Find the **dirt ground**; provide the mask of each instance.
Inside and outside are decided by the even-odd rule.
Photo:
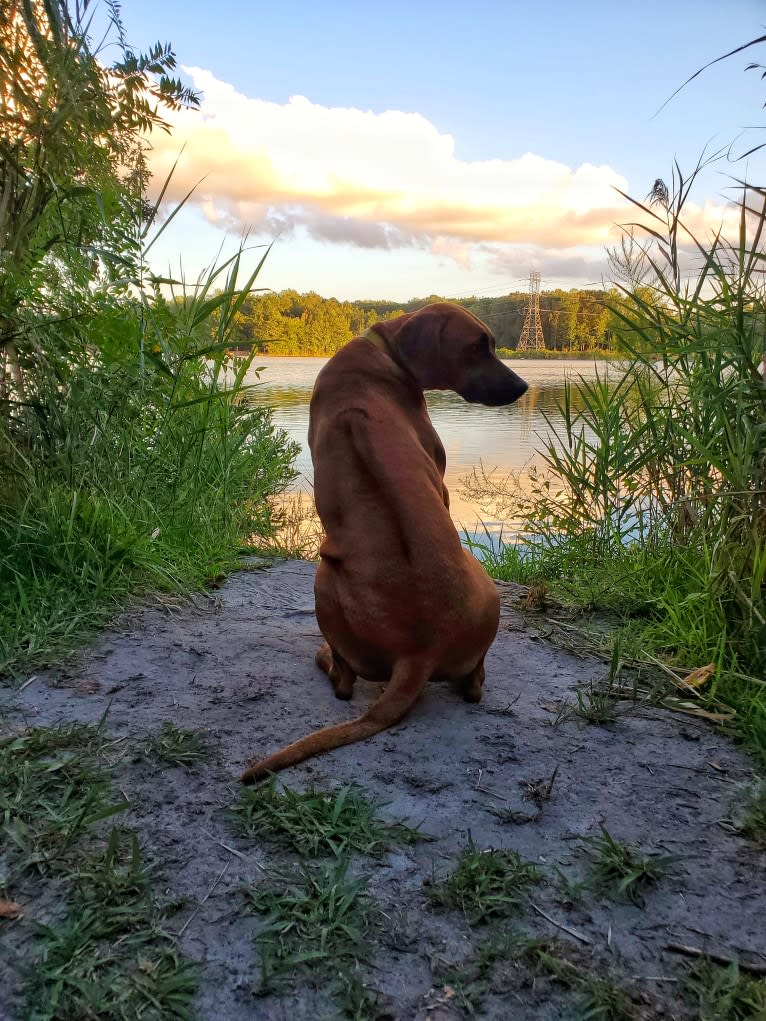
[[[512,848],[541,867],[547,880],[534,888],[517,923],[530,935],[557,937],[596,975],[610,975],[631,992],[636,1017],[693,1018],[677,994],[691,961],[667,948],[678,943],[766,967],[766,853],[730,825],[754,776],[754,765],[733,744],[701,719],[626,703],[616,722],[603,728],[572,720],[553,727],[559,705],[582,683],[605,676],[605,664],[571,655],[538,636],[536,617],[516,610],[514,587],[505,586],[500,632],[488,656],[483,703],[470,707],[447,687],[433,686],[406,721],[366,743],[346,747],[280,774],[294,788],[335,789],[352,781],[383,808],[382,817],[418,825],[432,838],[361,863],[386,923],[374,935],[368,980],[389,999],[391,1018],[441,1020],[461,1016],[450,988],[439,984],[435,961],[462,961],[483,935],[456,912],[436,912],[425,899],[423,881],[450,871],[470,837],[478,848]],[[247,760],[263,755],[315,728],[352,717],[375,697],[380,686],[359,681],[352,703],[337,701],[312,659],[320,637],[313,612],[313,563],[290,561],[233,574],[215,594],[188,604],[151,600],[128,612],[62,677],[42,675],[17,693],[4,689],[3,727],[49,725],[61,721],[98,721],[108,707],[107,731],[135,750],[118,766],[118,785],[132,805],[125,822],[139,832],[148,857],[155,862],[154,885],[168,899],[185,898],[188,906],[174,919],[184,954],[200,964],[202,980],[195,1011],[200,1021],[298,1021],[337,1016],[325,990],[305,982],[287,996],[259,996],[259,962],[253,939],[260,921],[244,908],[243,887],[296,859],[272,843],[239,837],[226,811],[239,800],[238,774]],[[679,859],[639,906],[616,902],[591,890],[564,893],[557,869],[574,884],[588,873],[583,838],[598,836],[602,824],[614,837]],[[477,1015],[497,1019],[571,1018],[573,993],[559,982],[519,980],[518,986],[489,987]],[[34,952],[33,922],[48,920],[49,904],[32,899],[22,904],[25,918],[0,934],[15,950],[0,966],[6,1017],[18,1017],[19,965]],[[211,752],[194,769],[160,767],[140,750],[166,720],[206,735]],[[550,778],[557,767],[555,783],[537,818],[525,785]]]

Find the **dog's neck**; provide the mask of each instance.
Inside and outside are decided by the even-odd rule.
[[[393,351],[390,344],[382,335],[375,331],[374,327],[370,327],[361,335],[393,360],[396,361]]]

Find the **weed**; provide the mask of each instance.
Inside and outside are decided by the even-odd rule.
[[[148,747],[151,754],[170,765],[188,767],[204,756],[206,750],[206,741],[200,733],[176,727],[172,722],[166,722],[159,733],[151,738]]]
[[[589,885],[588,880],[575,880],[558,867],[554,867],[554,871],[556,878],[558,888],[565,904],[573,904],[578,902],[584,891],[588,889]]]
[[[601,835],[586,839],[591,861],[591,867],[594,885],[611,897],[626,900],[638,906],[643,905],[643,895],[646,889],[654,884],[666,872],[669,865],[678,860],[676,855],[649,855],[614,839],[605,827],[601,826]]]
[[[646,663],[659,660],[673,670],[716,663],[714,675],[685,710],[715,711],[718,721],[731,722],[761,760],[766,762],[766,691],[763,686],[766,643],[766,528],[763,449],[766,436],[766,407],[759,365],[763,354],[765,290],[761,272],[766,234],[766,189],[739,182],[739,231],[698,239],[686,221],[685,207],[704,161],[686,178],[675,164],[671,187],[659,187],[647,202],[635,201],[646,243],[637,243],[629,233],[611,259],[618,287],[610,293],[610,311],[627,362],[594,380],[567,385],[541,452],[546,467],[523,480],[477,479],[477,489],[503,507],[505,519],[519,521],[519,535],[535,537],[485,559],[486,568],[496,577],[547,581],[555,597],[576,606],[614,613],[629,627]],[[691,278],[681,263],[686,241],[702,256]]]
[[[324,971],[329,967],[335,972],[363,960],[366,952],[365,940],[370,924],[371,902],[366,890],[368,881],[364,876],[350,877],[348,858],[341,858],[332,862],[303,867],[296,876],[280,876],[278,883],[257,885],[250,892],[251,904],[257,912],[267,915],[264,925],[255,940],[261,956],[261,969],[264,990],[278,987],[286,974],[304,969]]]
[[[337,976],[339,991],[336,999],[340,1008],[351,1021],[398,1021],[397,1016],[387,997],[364,980],[357,965],[347,970],[340,970]]]
[[[510,823],[521,825],[536,821],[540,816],[544,803],[550,799],[558,772],[557,765],[550,777],[524,782],[525,791],[523,799],[534,802],[535,808],[534,812],[523,812],[509,807],[499,808],[490,807],[491,813],[505,823]]]
[[[588,977],[578,982],[578,992],[575,1002],[575,1020],[580,1021],[629,1021],[636,1016],[632,1003],[627,994],[609,979]]]
[[[334,793],[325,793],[314,790],[299,792],[285,786],[278,790],[273,776],[266,784],[242,790],[240,803],[235,810],[245,835],[272,835],[302,853],[313,856],[329,853],[338,856],[353,851],[371,855],[381,855],[394,840],[410,844],[423,838],[418,831],[401,824],[384,824],[376,816],[376,806],[367,801],[359,788],[349,785]]]
[[[26,990],[30,1016],[35,1021],[68,1021],[72,1018],[97,1018],[107,1021],[130,1021],[138,1017],[160,1021],[166,1019],[191,1020],[190,1006],[197,986],[193,968],[178,957],[172,938],[158,927],[163,915],[152,900],[137,838],[133,832],[113,829],[103,853],[91,856],[67,878],[74,882],[69,911],[62,922],[38,928],[43,942],[42,956],[30,971]]]
[[[752,978],[743,974],[735,962],[725,968],[703,959],[692,968],[686,980],[686,993],[694,999],[700,1021],[760,1021],[766,1014],[766,980]]]
[[[616,696],[611,687],[598,682],[590,682],[585,689],[577,689],[575,703],[563,702],[560,706],[554,718],[553,725],[558,726],[567,721],[576,718],[584,722],[599,726],[606,726],[616,721]]]
[[[518,969],[515,964],[520,955],[524,939],[521,935],[514,932],[493,932],[476,946],[472,955],[463,961],[452,963],[440,961],[432,962],[435,986],[448,988],[456,1005],[468,1015],[475,1016],[490,993],[501,994],[518,984]],[[510,981],[507,975],[499,973],[509,964],[513,972]]]
[[[111,803],[109,769],[101,753],[103,741],[101,727],[77,724],[55,728],[37,728],[0,740],[0,776],[4,777],[0,791],[0,813],[7,850],[7,875],[0,878],[0,885],[8,886],[31,868],[41,872],[65,869],[75,842],[96,823],[126,809],[126,802]]]
[[[740,830],[743,835],[751,839],[766,843],[766,782],[761,782],[757,788],[751,795],[745,807],[745,817]]]
[[[576,718],[593,725],[606,726],[615,721],[617,717],[616,702],[629,696],[635,700],[637,696],[637,685],[629,692],[620,682],[620,675],[623,669],[622,638],[618,632],[612,641],[610,666],[607,677],[601,682],[591,681],[586,688],[577,688],[575,704],[563,702],[554,720],[554,725],[557,726],[569,719]]]
[[[578,1021],[628,1021],[635,1016],[630,997],[608,977],[596,977],[571,961],[572,948],[553,940],[538,939],[529,941],[521,947],[521,955],[524,961],[534,969],[535,973],[545,975],[561,983],[576,993],[573,1018]]]
[[[530,781],[525,782],[525,799],[532,801],[540,809],[544,803],[550,800],[559,769],[558,764],[554,769],[550,777],[545,777]]]
[[[131,1021],[138,1017],[157,1020],[187,1018],[196,983],[190,966],[179,958],[172,938],[159,928],[162,914],[151,899],[148,868],[144,865],[136,834],[114,827],[100,851],[96,825],[128,808],[127,802],[112,802],[110,768],[104,757],[103,718],[99,726],[77,724],[53,728],[34,728],[0,741],[0,818],[3,824],[5,876],[0,877],[0,890],[19,883],[31,869],[44,877],[55,872],[68,905],[61,921],[40,928],[41,956],[30,968],[26,984],[27,1016],[34,1021],[69,1021],[74,1018],[99,1018],[108,1021]]]
[[[622,1021],[634,1016],[628,995],[607,978],[595,978],[570,959],[574,952],[571,946],[549,938],[528,937],[522,933],[505,931],[493,933],[476,947],[470,958],[455,964],[436,962],[434,983],[448,987],[457,1006],[469,1016],[478,1016],[488,994],[502,996],[522,985],[533,984],[540,978],[546,978],[563,985],[576,994],[573,1017],[582,1020]]]
[[[541,874],[534,864],[523,861],[518,853],[512,850],[479,850],[470,842],[462,851],[455,871],[443,882],[427,881],[426,892],[431,903],[436,907],[461,910],[471,924],[478,924],[492,918],[506,917],[518,912],[523,902],[526,888],[540,880]]]

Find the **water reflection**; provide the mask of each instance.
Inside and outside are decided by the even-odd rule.
[[[546,419],[553,423],[561,420],[557,410],[558,402],[563,398],[565,381],[576,382],[578,378],[594,379],[597,372],[604,373],[606,364],[583,361],[519,361],[512,362],[514,370],[528,382],[529,390],[522,399],[510,407],[491,408],[467,403],[455,394],[443,391],[427,393],[427,401],[431,418],[448,454],[446,480],[452,499],[452,514],[455,521],[470,529],[483,519],[481,509],[461,497],[459,481],[481,462],[488,472],[504,475],[543,463],[538,449],[551,430]],[[252,369],[247,382],[259,384],[251,391],[253,403],[272,408],[275,423],[302,447],[295,466],[301,475],[294,485],[296,489],[311,489],[312,467],[307,442],[309,401],[316,376],[327,360],[318,358],[282,358],[262,356],[257,359],[258,374]],[[573,408],[579,411],[578,394],[573,389]]]

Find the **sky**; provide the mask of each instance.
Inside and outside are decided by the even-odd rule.
[[[154,132],[150,160],[155,194],[175,163],[163,210],[165,214],[193,188],[194,192],[149,252],[154,270],[191,281],[247,238],[246,266],[253,267],[271,244],[256,286],[316,292],[343,300],[500,295],[527,288],[530,270],[540,271],[542,289],[602,286],[609,279],[606,252],[637,214],[620,191],[643,201],[658,176],[671,183],[674,159],[688,176],[704,152],[744,151],[764,137],[766,82],[746,64],[766,60],[763,44],[709,68],[672,98],[674,92],[705,63],[766,32],[766,0],[645,0],[639,3],[592,0],[541,0],[537,2],[393,0],[378,4],[344,0],[281,0],[280,4],[229,0],[124,0],[122,12],[127,38],[137,51],[168,40],[176,52],[181,78],[201,93],[200,109],[170,115],[171,133]],[[762,185],[766,159],[758,153],[743,163],[721,158],[701,173],[686,212],[689,225],[702,236],[733,219],[734,178]],[[106,49],[102,59],[118,59],[117,49]]]

